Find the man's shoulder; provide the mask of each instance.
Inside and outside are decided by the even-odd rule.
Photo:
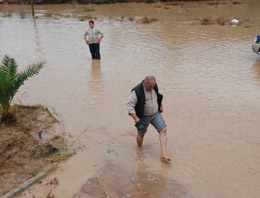
[[[133,90],[137,89],[141,87],[142,83],[140,83],[136,85],[132,90]]]
[[[138,96],[143,93],[144,93],[143,82],[141,82],[141,83],[135,86],[132,90],[133,92],[134,90],[137,96]]]

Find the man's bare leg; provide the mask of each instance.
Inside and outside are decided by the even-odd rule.
[[[136,137],[136,139],[138,147],[142,147],[144,135],[142,135],[138,133]]]
[[[160,132],[159,137],[161,148],[161,159],[164,159],[169,161],[172,159],[168,157],[166,153],[167,137],[167,129],[165,128]]]

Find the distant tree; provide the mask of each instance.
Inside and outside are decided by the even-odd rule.
[[[20,87],[28,78],[38,74],[40,69],[44,66],[45,62],[40,62],[27,67],[24,71],[18,73],[17,70],[18,65],[17,64],[14,58],[8,57],[10,56],[5,55],[0,66],[0,103],[2,107],[2,115],[1,122],[8,123],[12,122],[10,123],[15,122],[14,114],[13,116],[10,112],[10,105],[12,101],[13,98],[17,92]]]

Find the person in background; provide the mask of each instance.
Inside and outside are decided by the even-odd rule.
[[[256,37],[255,42],[256,43],[260,43],[260,34]]]
[[[87,45],[89,45],[90,52],[92,57],[92,59],[99,59],[101,58],[100,53],[100,44],[104,36],[104,35],[100,30],[98,27],[95,27],[94,22],[95,21],[91,20],[89,22],[89,27],[86,32],[84,36],[84,39]]]

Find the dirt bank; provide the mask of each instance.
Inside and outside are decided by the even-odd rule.
[[[34,3],[37,4],[63,4],[67,3],[74,4],[87,4],[91,3],[96,4],[106,4],[121,3],[134,2],[141,3],[139,2],[151,3],[155,3],[159,1],[153,0],[35,0]],[[30,4],[30,0],[0,0],[0,3],[13,4]],[[162,2],[178,2],[182,1],[185,2],[200,1],[214,1],[213,5],[215,5],[218,0],[169,0],[159,0]],[[236,2],[238,1],[233,1]]]
[[[67,150],[67,147],[64,139],[60,136],[56,135],[56,131],[59,127],[55,119],[50,116],[42,106],[33,106],[31,107],[15,105],[12,109],[17,121],[13,126],[7,126],[3,124],[0,125],[0,196],[14,188],[15,188],[20,184],[33,177],[47,165],[59,160],[60,160],[61,152]],[[43,138],[39,138],[38,132],[42,132]]]

